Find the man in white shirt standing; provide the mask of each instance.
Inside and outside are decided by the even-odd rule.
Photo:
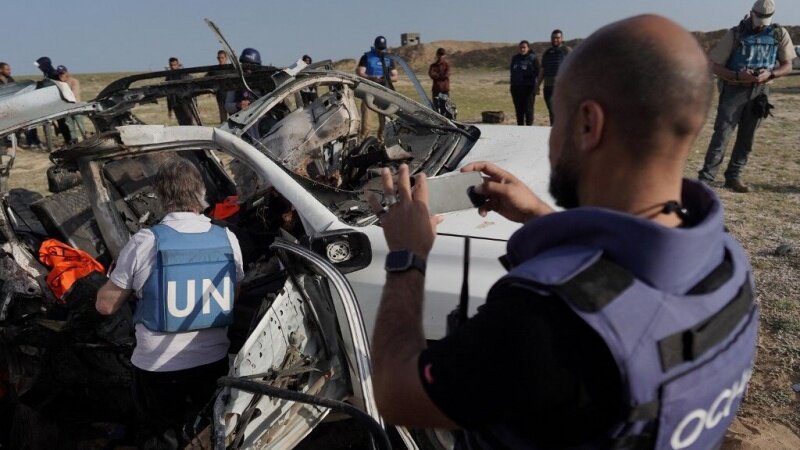
[[[178,449],[187,445],[181,431],[185,422],[191,419],[208,403],[216,388],[216,380],[228,372],[228,348],[227,327],[232,321],[233,305],[237,284],[244,277],[241,252],[237,239],[229,230],[211,224],[210,219],[200,214],[207,206],[203,181],[198,169],[186,159],[176,157],[163,164],[158,173],[155,185],[156,193],[161,200],[166,214],[160,224],[137,232],[121,251],[109,280],[98,292],[96,308],[103,315],[113,314],[135,292],[138,299],[135,316],[136,345],[131,359],[134,369],[134,398],[142,430],[139,448]]]

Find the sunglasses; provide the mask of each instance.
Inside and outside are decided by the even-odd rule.
[[[756,11],[752,11],[752,14],[756,17],[762,19],[766,19],[772,17],[774,13],[764,14],[760,13]]]

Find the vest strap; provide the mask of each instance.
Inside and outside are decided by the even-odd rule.
[[[739,290],[736,296],[722,309],[709,319],[689,329],[671,335],[659,341],[658,345],[662,368],[665,372],[678,365],[698,359],[707,351],[732,333],[741,320],[753,310],[753,302],[754,298],[749,277]]]
[[[568,300],[577,308],[585,312],[597,312],[620,295],[634,283],[634,277],[630,272],[606,258],[601,257],[593,264],[569,280],[560,285],[550,287],[554,292],[562,298]]]

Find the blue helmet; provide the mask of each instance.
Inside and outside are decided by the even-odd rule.
[[[383,36],[377,36],[374,41],[374,48],[379,51],[383,51],[387,49],[387,41],[385,37]]]
[[[244,63],[254,64],[261,65],[261,59],[259,51],[253,48],[244,48],[239,58],[239,62]]]

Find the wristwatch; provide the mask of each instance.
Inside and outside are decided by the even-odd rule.
[[[404,249],[389,252],[386,257],[385,268],[386,272],[395,273],[405,272],[411,269],[415,269],[419,271],[424,275],[426,270],[426,263],[424,259],[413,253]]]
[[[775,79],[776,77],[773,70],[770,70],[769,80]]]

